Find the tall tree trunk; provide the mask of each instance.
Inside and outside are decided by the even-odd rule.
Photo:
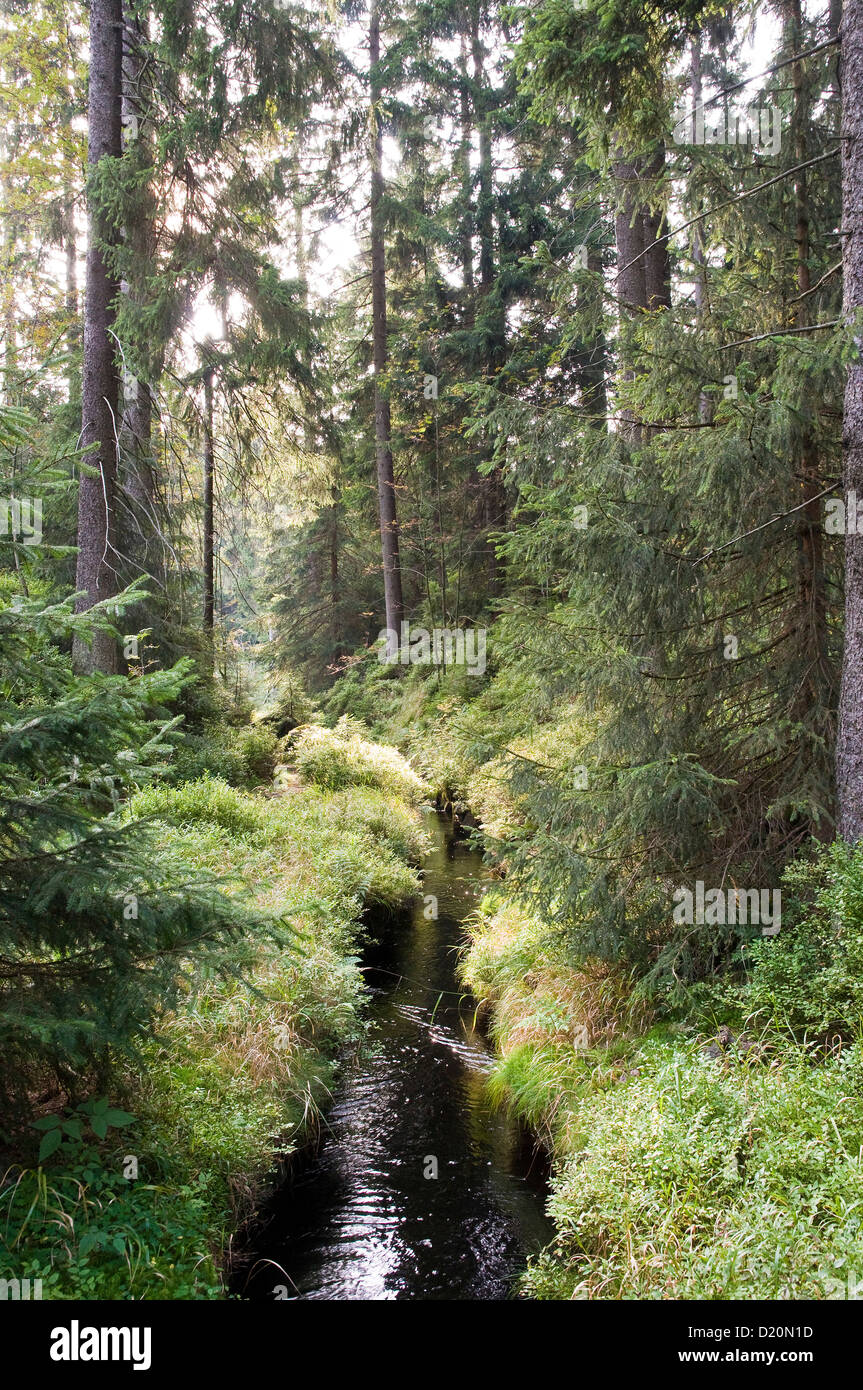
[[[644,246],[646,307],[652,311],[671,307],[671,286],[669,244],[665,236],[666,215],[662,205],[663,197],[662,183],[666,157],[664,144],[659,142],[651,157],[645,162],[644,174],[653,184],[650,201],[642,210]]]
[[[330,489],[331,504],[326,532],[329,555],[330,583],[330,631],[332,650],[332,666],[337,665],[343,655],[340,607],[341,602],[339,560],[339,508],[340,496],[337,481],[332,481]],[[301,285],[301,298],[304,311],[309,309],[308,263],[305,235],[304,205],[300,189],[300,169],[299,152],[295,151],[292,167],[293,184],[296,191],[294,207],[294,229],[297,272]],[[310,457],[316,450],[316,439],[310,416],[306,412],[303,423],[303,448]]]
[[[694,293],[696,320],[701,323],[707,311],[707,263],[702,224],[696,223],[692,230],[691,243],[691,257],[695,266]],[[702,41],[700,32],[691,39],[690,54],[690,85],[693,113],[693,126],[692,137],[693,147],[697,142],[698,117],[703,100],[702,67]],[[713,416],[713,407],[710,395],[703,388],[699,393],[698,412],[700,423],[709,424]],[[696,193],[692,201],[692,215],[699,215],[702,210],[702,198]],[[693,173],[698,163],[693,160]]]
[[[473,225],[471,156],[472,142],[472,125],[470,91],[467,64],[467,38],[464,32],[460,36],[459,79],[459,106],[460,138],[456,156],[458,175],[461,186],[463,203],[462,214],[459,220],[459,244],[463,283],[467,305],[472,318],[471,297],[474,285],[473,246],[472,239]]]
[[[661,142],[648,158],[616,157],[613,166],[613,175],[618,185],[615,236],[618,272],[616,279],[621,341],[620,372],[622,382],[631,379],[634,373],[630,325],[642,312],[671,307],[669,244],[663,238],[665,214],[661,207],[661,180],[665,165],[665,149]],[[625,410],[622,414],[621,433],[633,443],[642,441],[647,431]],[[645,180],[653,185],[649,202],[645,202]]]
[[[68,321],[66,336],[66,346],[69,357],[67,371],[68,399],[71,404],[79,400],[81,387],[80,368],[76,359],[80,343],[77,249],[77,236],[75,222],[75,193],[70,189],[66,195],[63,208],[63,246],[65,258],[66,283],[65,290],[65,308]]]
[[[87,463],[97,474],[80,476],[78,518],[77,611],[85,611],[117,593],[116,511],[118,378],[112,334],[115,320],[114,303],[119,288],[107,265],[99,242],[110,242],[111,235],[91,180],[97,164],[104,158],[121,157],[122,0],[90,0],[90,39],[88,167],[91,176],[87,197],[89,226],[84,324],[84,352],[82,376],[82,445]],[[118,644],[110,634],[94,633],[89,646],[79,637],[75,642],[72,656],[78,670],[113,672],[119,668]]]
[[[214,561],[214,475],[215,459],[214,452],[213,367],[207,366],[204,376],[203,486],[203,626],[206,633],[212,634],[214,623],[214,602],[215,584]]]
[[[124,555],[130,560],[133,573],[154,573],[160,550],[154,542],[158,524],[156,518],[156,478],[152,441],[154,406],[152,383],[161,372],[163,348],[136,343],[136,370],[127,373],[124,383],[121,435],[121,480],[125,505],[121,527]],[[149,115],[146,70],[146,31],[142,20],[128,0],[124,0],[122,95],[123,151],[138,155],[136,168],[149,167],[153,157],[145,126]],[[155,250],[154,199],[148,187],[143,189],[135,217],[123,232],[131,254],[132,283],[122,283],[122,292],[134,301],[143,300]]]
[[[797,465],[801,484],[794,504],[805,503],[797,518],[798,577],[797,612],[797,646],[802,669],[793,716],[805,725],[810,724],[813,738],[801,752],[811,765],[818,764],[828,782],[830,776],[819,750],[832,739],[831,709],[835,691],[828,653],[827,607],[825,584],[819,447],[814,429],[807,428],[801,440]],[[805,327],[809,324],[809,300],[804,297],[810,289],[810,216],[807,171],[799,167],[794,186],[797,303],[794,326]],[[811,119],[810,100],[803,60],[792,64],[793,102],[791,128],[794,165],[799,166],[807,161],[807,133]],[[789,0],[786,11],[788,48],[792,54],[803,50],[802,0]],[[812,827],[821,837],[827,834],[827,826]]]
[[[15,290],[15,265],[17,252],[18,218],[13,202],[12,189],[8,166],[11,160],[15,137],[14,125],[0,122],[0,224],[2,228],[2,255],[0,259],[0,331],[3,343],[3,398],[8,404],[14,400],[17,363],[17,340]],[[0,85],[14,82],[14,74],[0,68]]]
[[[471,45],[474,91],[474,116],[479,136],[479,186],[476,217],[479,246],[479,266],[480,316],[487,343],[484,362],[486,379],[490,383],[505,359],[505,320],[502,307],[495,299],[493,154],[491,118],[480,28],[480,4],[475,2],[471,8]],[[483,525],[489,533],[504,530],[507,520],[506,497],[501,470],[496,466],[482,480]],[[500,566],[494,545],[490,543],[488,550],[489,592],[493,595],[499,592],[501,581]],[[490,462],[491,452],[484,452],[484,462]]]
[[[383,216],[382,129],[380,61],[380,31],[379,0],[371,0],[369,35],[371,116],[372,122],[371,149],[371,261],[376,462],[385,600],[386,626],[399,634],[404,613],[394,472],[391,442],[391,415],[388,384],[386,380],[388,361],[385,251],[385,232]]]
[[[644,227],[638,191],[639,172],[636,163],[629,159],[617,158],[613,166],[613,174],[618,187],[615,218],[615,242],[617,266],[616,290],[620,338],[619,371],[622,382],[632,379],[634,372],[631,323],[647,306],[644,247]],[[640,426],[632,414],[625,409],[621,414],[620,433],[632,443],[637,443],[641,436]]]
[[[692,228],[691,245],[691,256],[696,268],[694,292],[695,298],[696,315],[699,320],[703,317],[706,307],[707,294],[706,263],[702,226],[699,222]],[[700,32],[692,38],[690,48],[690,85],[693,114],[693,128],[692,139],[695,146],[699,112],[703,101],[702,60],[702,42]],[[699,197],[692,211],[696,214],[701,211],[701,200]]]
[[[845,642],[840,699],[836,760],[839,831],[849,843],[863,838],[863,536],[851,533],[845,537]],[[841,28],[842,140],[843,314],[852,323],[863,312],[863,0],[845,0]],[[846,498],[851,490],[863,498],[863,349],[863,330],[856,331],[857,351],[847,370],[844,405],[843,440],[843,480]]]
[[[593,278],[585,294],[586,309],[596,326],[596,333],[585,352],[585,357],[579,375],[584,410],[589,414],[596,417],[603,430],[607,429],[606,421],[608,413],[607,379],[608,363],[607,347],[603,324],[604,296],[602,255],[600,251],[588,249],[587,268]],[[579,287],[579,302],[582,302],[582,291]]]

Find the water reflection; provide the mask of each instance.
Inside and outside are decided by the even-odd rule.
[[[448,835],[444,820],[436,816],[428,824],[436,843],[427,863],[424,891],[438,897],[439,919],[427,921],[420,900],[410,920],[389,925],[365,955],[374,1045],[343,1077],[315,1160],[298,1170],[270,1203],[269,1221],[250,1252],[253,1272],[238,1272],[234,1290],[254,1299],[272,1299],[279,1283],[305,1299],[504,1299],[528,1256],[550,1238],[552,1232],[543,1212],[544,1188],[540,1166],[514,1123],[487,1103],[483,1085],[492,1062],[487,1043],[474,1026],[473,1001],[460,997],[453,969],[463,921],[482,890],[483,869],[478,857]]]

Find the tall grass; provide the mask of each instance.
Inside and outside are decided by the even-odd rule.
[[[490,1091],[542,1134],[555,1157],[551,1207],[558,1237],[526,1275],[523,1292],[534,1298],[688,1299],[818,1299],[848,1296],[863,1276],[863,1047],[859,1035],[859,951],[863,854],[829,851],[789,875],[799,895],[796,920],[785,923],[779,939],[755,947],[750,977],[695,993],[691,1015],[654,1024],[632,983],[609,967],[566,961],[550,929],[499,895],[486,900],[472,925],[470,946],[460,968],[465,982],[490,1005],[499,1058]],[[697,1019],[728,1017],[731,1009],[749,1031],[726,1051],[707,1044]]]
[[[304,781],[332,790],[353,786],[369,786],[413,804],[421,800],[426,790],[421,779],[396,749],[370,741],[365,725],[345,715],[339,720],[334,729],[314,725],[304,727],[292,736],[292,752]]]
[[[184,1005],[161,1019],[157,1037],[144,1046],[138,1064],[125,1064],[102,1082],[134,1117],[118,1144],[109,1134],[76,1141],[73,1134],[40,1166],[33,1151],[11,1166],[0,1188],[0,1278],[42,1278],[44,1298],[216,1298],[224,1296],[218,1264],[231,1234],[249,1212],[277,1154],[287,1154],[313,1130],[330,1097],[339,1050],[363,1037],[363,980],[356,953],[364,908],[396,909],[419,891],[418,861],[427,845],[417,808],[418,781],[394,749],[382,756],[384,787],[348,781],[339,791],[314,785],[282,798],[258,797],[211,776],[176,787],[150,786],[133,797],[122,814],[152,821],[167,854],[182,863],[191,881],[200,869],[228,874],[223,891],[249,896],[262,922],[281,923],[282,929],[239,941],[224,973],[190,976]],[[138,1177],[124,1177],[124,1159],[136,1159]],[[410,803],[392,794],[395,784],[410,791]]]

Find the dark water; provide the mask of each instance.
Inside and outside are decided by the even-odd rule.
[[[325,1125],[323,1143],[312,1161],[300,1165],[275,1196],[233,1282],[233,1292],[255,1299],[292,1298],[356,1300],[506,1299],[527,1258],[552,1237],[544,1211],[545,1187],[541,1161],[515,1123],[487,1103],[483,1085],[492,1064],[488,1043],[474,1025],[472,1000],[460,997],[454,970],[463,921],[482,892],[484,873],[479,857],[450,835],[443,817],[430,816],[427,824],[435,845],[425,864],[424,893],[437,897],[438,918],[429,920],[422,900],[409,917],[374,930],[376,941],[364,954],[373,1028],[370,1049],[343,1076]]]

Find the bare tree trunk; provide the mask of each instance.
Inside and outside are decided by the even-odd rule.
[[[124,554],[129,558],[135,571],[153,574],[159,548],[153,544],[158,526],[156,518],[156,478],[152,441],[154,406],[152,382],[161,372],[162,352],[157,346],[155,354],[138,344],[136,371],[127,374],[124,384],[121,436],[122,483],[125,505],[122,529]],[[152,159],[151,143],[144,130],[149,113],[146,85],[146,32],[141,19],[128,0],[124,0],[122,95],[123,150],[143,150],[140,162],[148,166]],[[154,202],[150,189],[142,190],[146,202],[125,232],[125,240],[132,253],[133,284],[122,283],[122,292],[134,299],[143,297],[141,283],[149,274],[155,247],[153,223]],[[142,356],[150,359],[143,370]]]
[[[505,356],[505,321],[501,307],[493,302],[495,283],[494,230],[493,150],[491,120],[483,94],[487,91],[480,27],[480,6],[474,2],[471,11],[471,45],[474,87],[474,117],[479,135],[479,188],[476,219],[479,243],[479,285],[485,329],[488,337],[485,365],[487,381],[492,381]],[[489,533],[504,530],[507,518],[506,496],[500,469],[496,466],[482,480],[482,501],[483,525]],[[499,592],[502,578],[498,558],[493,544],[488,545],[489,592],[493,595]],[[483,461],[490,462],[491,454],[487,450]]]
[[[371,259],[376,459],[386,618],[386,627],[400,633],[404,613],[396,499],[391,441],[391,413],[386,375],[388,363],[385,249],[383,216],[382,131],[381,108],[379,0],[372,0],[369,31],[370,73],[370,91],[372,115],[371,162]]]
[[[75,222],[75,205],[74,192],[70,189],[65,198],[63,212],[63,247],[65,255],[66,284],[65,291],[65,306],[68,323],[66,335],[66,345],[70,358],[67,370],[68,398],[71,404],[79,399],[81,386],[79,365],[75,359],[80,343],[77,249],[77,238]]]
[[[707,259],[704,244],[702,225],[698,223],[692,228],[691,247],[691,258],[696,267],[694,289],[696,318],[699,323],[704,319],[708,307],[707,294]],[[693,144],[695,144],[698,125],[698,116],[703,100],[702,71],[702,51],[701,34],[697,33],[691,40],[690,55],[690,80],[693,114]],[[699,393],[698,412],[700,423],[709,424],[713,415],[713,406],[709,394],[703,388]],[[697,216],[702,210],[702,200],[697,194],[693,201],[692,214]]]
[[[642,209],[644,244],[646,307],[652,311],[671,307],[671,284],[669,251],[665,231],[666,218],[664,209],[661,205],[663,195],[661,186],[665,165],[665,146],[660,142],[645,167],[645,174],[654,184],[650,203]]]
[[[794,503],[806,503],[798,514],[797,527],[798,562],[797,643],[802,669],[794,715],[802,724],[812,723],[814,710],[823,714],[812,730],[816,740],[802,751],[808,762],[816,762],[822,742],[829,745],[833,731],[829,712],[834,695],[833,676],[828,656],[827,605],[825,583],[818,441],[812,428],[806,430],[801,442],[798,463],[801,490]],[[802,298],[810,291],[810,217],[807,171],[799,168],[794,185],[797,302],[795,325],[803,328],[809,323],[808,299]],[[803,61],[792,64],[792,140],[795,166],[803,165],[807,158],[807,133],[812,113]],[[801,0],[788,0],[786,30],[790,52],[801,52],[803,45]],[[823,837],[828,829],[823,825],[812,829]]]
[[[107,265],[100,243],[113,235],[103,216],[91,179],[96,166],[102,159],[121,157],[122,0],[90,0],[90,41],[88,166],[91,177],[87,198],[89,227],[84,325],[84,352],[82,378],[82,444],[87,462],[97,475],[81,475],[78,510],[77,610],[84,611],[117,593],[116,514],[118,379],[112,334],[115,319],[114,304],[119,288]],[[119,668],[118,644],[110,634],[95,633],[89,646],[79,638],[74,643],[73,660],[78,670],[113,672]]]
[[[613,173],[618,185],[615,237],[618,268],[617,287],[621,344],[620,359],[620,374],[622,382],[631,379],[634,372],[629,324],[645,311],[671,307],[669,245],[662,237],[666,213],[658,206],[661,196],[660,183],[665,164],[665,148],[660,143],[649,159],[618,156],[614,163]],[[644,439],[645,430],[628,412],[623,412],[622,434],[634,444]],[[645,179],[654,185],[650,202],[645,202]]]
[[[208,365],[204,375],[203,495],[203,626],[206,632],[212,634],[214,622],[214,466],[213,367]]]
[[[644,230],[638,191],[639,171],[635,161],[619,159],[614,162],[613,173],[619,189],[615,219],[615,238],[617,261],[617,294],[622,316],[632,316],[647,306],[647,295],[645,279]]]
[[[841,28],[842,140],[843,314],[850,323],[857,319],[863,309],[863,0],[845,0]],[[836,766],[840,834],[851,843],[863,838],[863,536],[849,533],[845,540],[845,643],[839,711]],[[857,351],[847,370],[844,405],[843,442],[843,480],[846,497],[851,490],[863,497],[863,353],[859,347],[863,333],[857,330]]]
[[[695,279],[695,298],[696,314],[699,320],[703,317],[706,307],[707,290],[706,269],[706,257],[701,223],[692,228],[691,247],[692,259],[697,268]],[[691,40],[690,53],[690,85],[693,113],[693,124],[697,130],[698,113],[703,101],[702,64],[702,51],[701,34],[697,33]],[[695,211],[700,211],[700,198],[698,207]],[[696,135],[693,131],[693,144]]]
[[[459,239],[463,283],[468,302],[474,287],[474,278],[472,232],[472,175],[470,161],[472,142],[472,129],[470,91],[467,68],[467,37],[463,32],[460,37],[459,80],[460,122],[460,139],[457,154],[457,164],[463,199],[463,214],[460,220]]]
[[[638,167],[631,160],[620,158],[614,162],[613,173],[618,186],[617,207],[615,217],[615,239],[617,266],[616,293],[618,308],[620,342],[619,369],[621,380],[625,382],[633,376],[632,352],[629,323],[647,306],[644,247],[644,226],[638,193]],[[640,425],[628,411],[622,411],[621,434],[632,443],[637,443],[641,436]]]

